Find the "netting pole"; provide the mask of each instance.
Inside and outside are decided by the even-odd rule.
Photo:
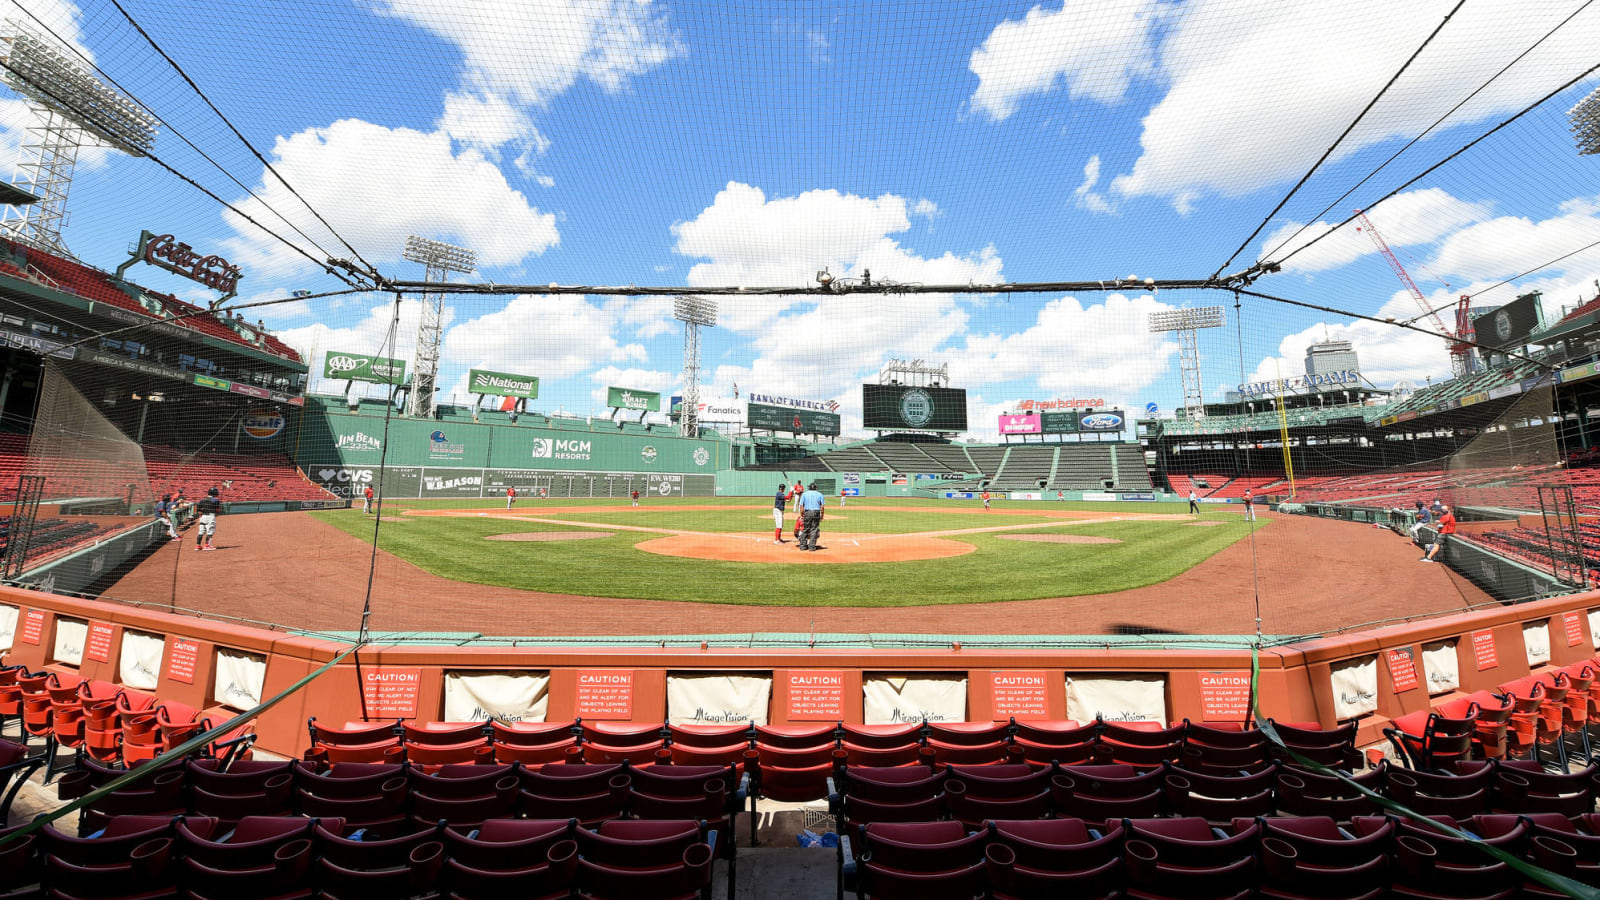
[[[369,559],[369,572],[357,640],[358,646],[365,645],[369,639],[369,626],[372,596],[383,516],[383,508],[386,492],[383,488],[386,477],[386,461],[390,443],[389,434],[395,403],[395,396],[400,386],[391,380],[386,401],[383,434],[377,480],[378,484],[377,499],[374,510],[374,521],[371,553]],[[402,295],[396,291],[390,326],[383,346],[390,352],[396,352]],[[357,677],[357,692],[363,721],[367,721],[369,716],[364,689],[359,652],[354,652],[353,656]]]

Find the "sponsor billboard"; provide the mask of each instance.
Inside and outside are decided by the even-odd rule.
[[[1079,429],[1079,420],[1083,413],[1076,411],[1070,412],[1045,412],[1040,415],[1041,423],[1041,432],[1047,434],[1077,433]]]
[[[422,469],[418,467],[389,467],[383,470],[370,466],[326,465],[307,467],[307,474],[316,483],[337,496],[348,498],[359,498],[369,485],[383,495],[399,497],[416,497],[421,483]],[[381,485],[379,481],[380,470],[382,477]]]
[[[324,359],[324,378],[336,380],[346,380],[398,385],[404,382],[406,364],[404,360],[335,351],[328,351]]]
[[[837,414],[804,408],[771,405],[753,402],[748,403],[746,421],[749,428],[807,434],[835,436],[841,434],[841,418]]]
[[[1109,410],[1100,412],[1080,414],[1078,418],[1079,430],[1085,432],[1119,432],[1125,429],[1125,413],[1121,410]]]
[[[661,407],[660,402],[660,394],[656,392],[644,391],[615,387],[608,387],[607,407],[643,411],[659,411]]]
[[[698,403],[697,418],[702,423],[709,424],[714,423],[744,425],[746,420],[746,401],[740,399],[720,398],[703,399]],[[682,397],[673,397],[672,401],[673,407],[673,415],[679,415],[681,411]]]
[[[421,482],[421,497],[432,497],[476,498],[481,496],[484,482],[483,470],[467,470],[448,468],[428,468],[423,470]]]
[[[998,430],[1000,435],[1025,434],[1040,434],[1042,429],[1040,414],[1029,414],[1027,415],[1000,415],[998,421]]]
[[[284,415],[276,409],[264,408],[249,411],[241,421],[241,430],[246,436],[258,440],[270,439],[282,431],[286,423]]]
[[[1102,407],[1106,405],[1105,399],[1096,398],[1069,398],[1040,400],[1025,399],[1017,402],[1014,408],[1019,412],[1043,412],[1053,410],[1079,410]]]
[[[530,399],[538,398],[539,377],[516,375],[472,368],[469,372],[469,393]]]
[[[863,384],[863,424],[866,429],[879,430],[911,429],[947,432],[967,431],[967,398],[965,389],[892,385]]]
[[[1533,292],[1521,296],[1499,309],[1477,316],[1473,320],[1476,341],[1480,344],[1497,349],[1506,349],[1523,345],[1532,334],[1540,328],[1541,293]]]

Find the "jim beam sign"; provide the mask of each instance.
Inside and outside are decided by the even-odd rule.
[[[537,399],[540,380],[536,377],[510,374],[472,368],[469,372],[469,392],[475,394],[512,397],[526,399]]]
[[[198,253],[190,244],[179,241],[171,234],[157,234],[144,229],[132,255],[116,269],[116,275],[120,280],[131,265],[142,262],[162,268],[223,293],[213,305],[220,304],[236,295],[239,280],[243,277],[240,268],[219,255]]]

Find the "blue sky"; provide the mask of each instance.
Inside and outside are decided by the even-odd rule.
[[[421,274],[398,254],[408,232],[475,247],[482,278],[501,283],[808,284],[815,270],[921,283],[1209,276],[1435,27],[1451,3],[1160,2],[763,4],[299,0],[284,4],[137,0],[127,9],[346,240],[392,278]],[[1018,398],[1101,397],[1136,408],[1179,400],[1175,346],[1144,332],[1150,310],[1227,302],[1230,325],[1202,339],[1208,396],[1244,379],[1298,372],[1305,343],[1325,336],[1351,338],[1378,386],[1448,375],[1442,343],[1416,334],[1251,300],[1237,319],[1226,295],[1069,297],[899,296],[729,301],[704,346],[711,393],[759,391],[841,402],[848,427],[859,418],[859,386],[890,355],[950,362],[956,383],[969,388],[975,434],[992,433],[994,415]],[[1307,220],[1339,221],[1591,65],[1600,9],[1581,12],[1345,201],[1336,198],[1581,6],[1578,1],[1469,2],[1233,267],[1248,265]],[[1488,286],[1597,239],[1596,161],[1575,154],[1563,114],[1595,84],[1583,82],[1371,212],[1434,303]],[[606,384],[674,391],[682,344],[663,301],[537,296],[453,298],[442,383],[457,390],[469,365],[542,376],[541,408],[597,412]],[[338,284],[151,162],[93,150],[80,162],[66,241],[85,260],[112,269],[141,228],[171,231],[242,264],[245,300]],[[167,120],[156,155],[266,222],[273,214],[181,142],[178,130],[333,255],[347,255],[107,4],[19,0]],[[1418,312],[1364,235],[1344,230],[1303,252],[1257,287],[1301,300],[1406,319]],[[276,308],[267,322],[306,353],[379,351],[389,308],[374,296]],[[1589,252],[1482,295],[1481,306],[1544,289],[1548,317],[1592,294],[1600,257]],[[4,153],[15,155],[26,109],[0,103]],[[152,285],[198,299],[205,293],[155,270],[133,270]],[[399,355],[409,356],[415,303],[403,315]]]

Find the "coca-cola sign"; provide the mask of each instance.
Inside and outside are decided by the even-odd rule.
[[[219,255],[199,253],[188,243],[178,241],[173,234],[156,234],[147,230],[142,232],[138,246],[132,256],[117,269],[117,277],[121,278],[128,267],[137,262],[143,262],[157,266],[221,292],[220,302],[236,295],[239,280],[243,277],[240,268]]]

